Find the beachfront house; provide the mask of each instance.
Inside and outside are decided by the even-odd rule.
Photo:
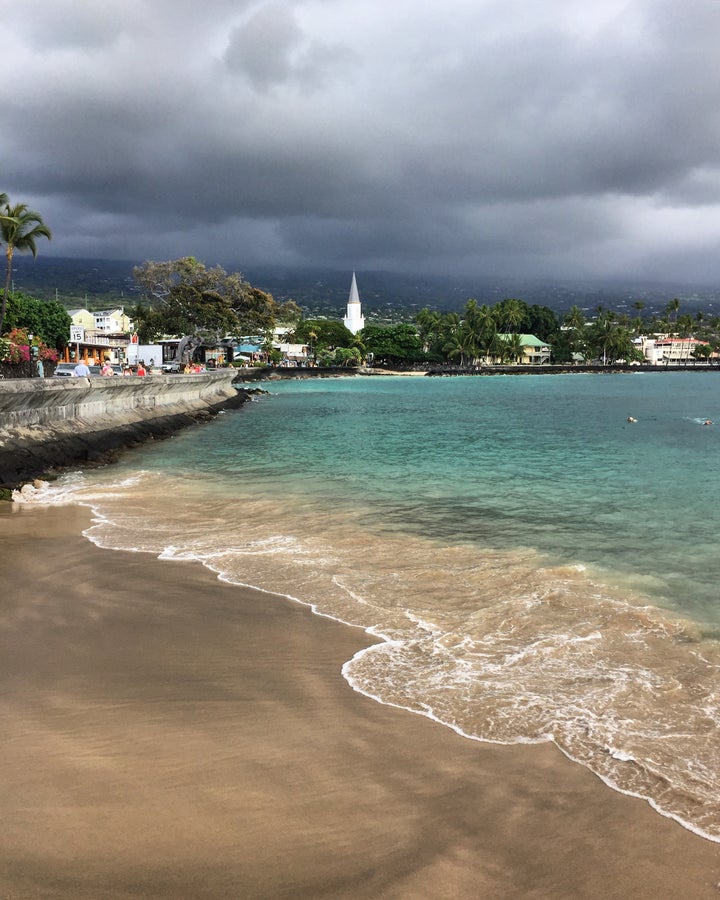
[[[641,336],[633,341],[641,351],[646,361],[653,365],[672,365],[692,363],[696,360],[695,352],[698,347],[710,346],[708,342],[691,336],[687,337],[679,337],[667,334],[661,334],[650,337]]]
[[[516,362],[521,365],[539,365],[549,363],[551,352],[551,346],[530,333],[517,335],[522,352]],[[497,335],[500,340],[508,342],[514,338],[513,334],[502,333]],[[494,359],[493,362],[500,362],[500,359]]]

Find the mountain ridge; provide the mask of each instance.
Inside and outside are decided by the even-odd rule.
[[[643,303],[643,316],[660,314],[672,298],[679,298],[686,311],[720,311],[720,288],[710,285],[622,280],[594,280],[502,279],[483,276],[431,275],[356,270],[357,280],[364,311],[394,317],[403,312],[410,316],[426,306],[444,312],[460,312],[469,297],[490,305],[513,296],[531,305],[547,306],[559,314],[576,305],[590,314],[600,306],[633,316],[637,314],[636,302]],[[133,267],[142,261],[16,256],[13,265],[13,289],[48,299],[57,298],[67,306],[135,304],[141,297],[132,275]],[[263,266],[242,267],[232,263],[220,263],[227,271],[241,271],[249,282],[273,295],[279,301],[294,299],[307,315],[341,315],[348,299],[352,270],[310,269],[293,269]]]

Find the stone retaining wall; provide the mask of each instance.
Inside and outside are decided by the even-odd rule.
[[[153,438],[167,437],[180,428],[211,417],[222,409],[240,405],[248,399],[249,391],[239,391],[233,384],[234,370],[221,370],[197,375],[154,375],[145,377],[16,379],[0,381],[0,486],[13,487],[25,481],[77,464],[100,464],[113,458],[119,450]]]

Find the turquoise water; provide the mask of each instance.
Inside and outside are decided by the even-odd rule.
[[[719,376],[705,372],[599,376],[387,377],[322,379],[268,383],[268,395],[205,426],[128,455],[118,467],[66,477],[40,494],[41,502],[81,502],[95,508],[97,517],[88,537],[103,546],[152,552],[163,558],[199,560],[227,580],[287,595],[384,638],[343,667],[347,680],[362,693],[437,719],[469,737],[502,743],[551,740],[618,790],[647,798],[660,812],[713,839],[720,839],[720,644],[716,535],[720,524],[720,490],[716,474],[720,425],[704,426],[705,419],[720,421]]]
[[[260,411],[230,417],[216,426],[211,444],[188,433],[144,460],[146,468],[212,471],[311,496],[318,505],[355,505],[364,512],[361,522],[454,541],[479,541],[499,548],[534,547],[560,561],[594,565],[641,586],[651,585],[655,598],[706,622],[720,623],[720,560],[715,539],[720,530],[720,479],[716,474],[720,449],[720,380],[704,372],[660,375],[442,378],[364,378],[284,382],[273,386]],[[703,427],[706,418],[717,419],[718,427]]]

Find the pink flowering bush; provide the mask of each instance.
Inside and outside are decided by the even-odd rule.
[[[28,368],[32,361],[31,346],[27,329],[16,328],[0,339],[0,364],[6,377],[26,377],[31,373]],[[37,359],[50,363],[58,363],[58,353],[39,338],[33,337],[32,347],[37,348]]]
[[[0,340],[0,361],[12,364],[18,364],[30,361],[30,349],[27,344],[23,345],[17,344],[5,337]]]

